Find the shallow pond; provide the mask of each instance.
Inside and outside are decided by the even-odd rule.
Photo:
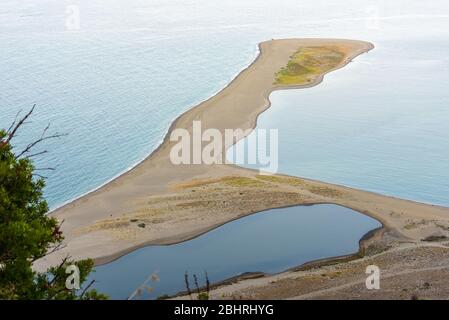
[[[149,281],[148,285],[154,289],[150,294],[145,289],[136,299],[154,298],[166,294],[172,294],[185,290],[184,277],[186,270],[190,277],[190,287],[195,288],[193,274],[197,274],[200,287],[205,284],[204,272],[207,271],[209,279],[213,283],[247,272],[258,272],[273,273],[280,272],[313,260],[353,253],[358,250],[359,240],[368,232],[381,226],[378,221],[348,208],[329,204],[322,204],[310,206],[298,206],[264,211],[233,221],[196,238],[178,244],[163,246],[147,246],[126,255],[110,263],[97,267],[91,278],[96,280],[95,287],[102,292],[107,293],[112,299],[126,299],[155,272],[160,280]]]

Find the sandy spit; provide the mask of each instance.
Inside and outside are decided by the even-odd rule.
[[[255,129],[258,116],[270,106],[269,96],[274,90],[307,88],[318,84],[323,80],[324,74],[318,76],[305,86],[281,86],[273,84],[275,72],[286,65],[291,55],[303,46],[337,46],[345,55],[344,61],[331,71],[344,67],[357,56],[370,50],[375,46],[365,41],[331,39],[287,39],[266,41],[260,44],[260,53],[256,60],[219,93],[186,112],[175,120],[163,142],[149,157],[131,170],[100,188],[54,211],[51,215],[64,222],[62,226],[65,237],[65,248],[36,262],[36,268],[41,269],[56,263],[69,254],[73,259],[92,258],[99,264],[111,261],[131,251],[148,244],[167,244],[179,242],[195,237],[234,219],[266,209],[290,205],[321,203],[333,203],[349,207],[374,217],[381,221],[386,229],[404,239],[417,239],[438,230],[421,223],[422,219],[444,223],[448,218],[449,209],[395,198],[307,179],[298,179],[302,183],[294,184],[272,181],[263,186],[257,185],[238,188],[240,194],[235,198],[236,187],[221,183],[223,178],[236,176],[257,180],[257,172],[232,165],[172,165],[168,156],[173,143],[169,141],[169,135],[175,128],[183,128],[192,133],[192,121],[201,120],[203,130],[208,128],[225,129]],[[144,219],[147,228],[142,229],[129,222],[134,219]],[[218,197],[228,204],[221,207],[209,207]],[[265,196],[258,202],[252,201],[261,195]],[[416,228],[403,228],[412,223]],[[185,203],[196,203],[188,208]],[[209,197],[210,201],[205,202],[203,197]],[[197,181],[206,181],[203,185]]]

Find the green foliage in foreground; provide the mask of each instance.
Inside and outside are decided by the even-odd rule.
[[[43,178],[36,179],[33,173],[35,169],[30,159],[26,157],[17,158],[12,149],[10,142],[12,136],[10,131],[0,130],[0,299],[103,299],[107,297],[99,294],[94,290],[88,290],[78,293],[73,290],[68,290],[65,283],[67,278],[66,267],[72,264],[76,264],[80,271],[80,283],[83,283],[93,268],[93,262],[89,260],[74,262],[65,259],[59,266],[51,268],[45,273],[35,272],[32,268],[33,262],[45,256],[51,248],[56,248],[64,239],[57,220],[46,215],[48,208],[47,202],[44,200],[42,191],[45,183]]]

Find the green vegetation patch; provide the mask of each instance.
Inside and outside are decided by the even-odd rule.
[[[410,230],[415,229],[421,226],[426,224],[426,222],[423,218],[422,220],[417,222],[415,221],[413,221],[405,225],[404,226],[403,228],[407,230]]]
[[[275,183],[284,184],[294,186],[299,186],[304,185],[304,181],[300,179],[291,177],[272,176],[270,175],[257,175],[256,178],[261,180],[270,182]]]
[[[307,188],[308,191],[317,195],[323,196],[326,197],[331,197],[333,198],[342,196],[342,192],[338,190],[328,187],[315,186],[311,186]]]
[[[222,178],[221,182],[226,185],[233,187],[262,187],[266,185],[264,182],[246,177],[235,177],[229,176],[231,177],[226,177]]]
[[[336,47],[332,46],[311,46],[301,48],[291,56],[290,60],[285,67],[275,74],[275,80],[274,84],[293,85],[299,85],[311,82],[315,77],[328,71],[334,68],[343,61],[345,54]]]

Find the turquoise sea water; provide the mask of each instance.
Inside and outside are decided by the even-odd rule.
[[[50,120],[54,131],[67,132],[68,136],[44,145],[51,152],[37,160],[37,166],[57,168],[47,174],[46,196],[53,208],[97,187],[131,167],[155,149],[176,116],[223,88],[237,73],[254,59],[258,42],[272,38],[303,37],[327,37],[360,39],[373,42],[377,48],[346,67],[328,76],[323,84],[312,89],[277,92],[270,96],[274,106],[259,118],[259,127],[280,129],[280,171],[422,201],[449,205],[449,106],[448,84],[449,80],[449,7],[446,1],[335,1],[242,1],[192,0],[182,1],[66,0],[1,0],[0,8],[0,127],[7,127],[19,109],[26,109],[36,102],[37,108],[33,120],[16,139],[17,149],[33,139]],[[80,31],[66,30],[67,10],[68,5],[78,6],[80,13]]]
[[[416,41],[385,41],[379,43],[375,50],[361,57],[344,69],[328,75],[322,85],[304,90],[274,92],[271,96],[272,108],[259,117],[258,129],[279,129],[279,172],[331,182],[404,198],[449,206],[449,95],[446,91],[449,83],[449,61],[445,55],[449,50],[449,43],[429,39],[420,41],[420,47],[416,48]]]

